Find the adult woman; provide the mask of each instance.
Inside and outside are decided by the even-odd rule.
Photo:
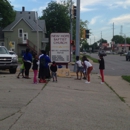
[[[86,68],[86,75],[87,81],[84,83],[90,83],[90,74],[93,68],[92,64],[90,63],[86,56],[83,56],[83,62]]]
[[[24,59],[25,73],[25,78],[29,78],[29,71],[31,67],[32,59],[32,55],[29,51],[31,50],[28,48],[27,48],[25,54],[24,55]]]
[[[100,73],[102,81],[101,84],[104,84],[104,71],[103,71],[105,68],[105,64],[104,59],[102,55],[99,55],[100,60],[99,58],[98,62],[99,60],[99,65]]]
[[[45,79],[48,74],[48,63],[50,63],[51,62],[49,56],[47,56],[45,50],[43,54],[45,54],[41,56],[40,59],[40,76],[39,74],[40,78],[39,82],[42,83],[46,83],[46,80]]]

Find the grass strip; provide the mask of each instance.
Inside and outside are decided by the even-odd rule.
[[[106,85],[118,96],[121,101],[125,103],[124,97],[119,96],[111,86],[105,82]]]
[[[126,81],[130,83],[130,76],[128,76],[125,75],[121,77]]]

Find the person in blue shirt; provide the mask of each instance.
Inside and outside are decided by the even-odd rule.
[[[25,78],[27,78],[28,80],[29,76],[29,71],[31,67],[32,59],[32,53],[31,55],[30,50],[31,49],[27,48],[23,58],[24,59],[25,73]]]
[[[40,66],[39,64],[40,70],[40,76],[39,74],[40,78],[39,82],[42,83],[46,83],[46,80],[45,79],[48,74],[48,63],[50,63],[51,62],[49,56],[46,55],[46,51],[44,51],[42,56],[40,58]]]

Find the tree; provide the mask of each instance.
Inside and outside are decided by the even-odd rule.
[[[117,44],[121,44],[125,42],[125,41],[124,37],[123,37],[119,35],[115,35],[114,37],[113,35],[112,41],[116,42],[114,43]]]
[[[81,41],[80,47],[80,51],[87,51],[89,48],[89,46],[86,39],[81,39],[80,43]]]
[[[87,20],[85,21],[80,20],[80,38],[83,38],[82,37],[85,29],[86,31],[88,22]],[[75,41],[76,37],[76,21],[77,20],[73,19],[73,38]],[[81,39],[80,44],[81,46],[82,42],[83,39]],[[85,39],[86,39],[86,38],[85,37]]]
[[[130,44],[130,37],[127,37],[126,39],[126,43],[129,44]]]
[[[44,19],[46,23],[47,33],[48,38],[52,32],[69,32],[70,26],[70,22],[69,13],[68,6],[66,5],[60,4],[56,2],[52,1],[48,4],[48,7],[44,10],[43,11],[43,16],[40,17],[40,19]]]
[[[98,41],[96,42],[99,43],[99,46],[103,45],[101,44],[103,43],[107,43],[107,40],[106,40],[102,38],[103,39],[101,39]]]
[[[84,32],[85,29],[86,31],[88,22],[87,20],[85,21],[80,20],[80,37],[82,37]]]
[[[53,1],[51,1],[48,5],[48,7],[44,10],[43,11],[43,16],[40,17],[41,21],[42,19],[45,20],[46,24],[47,32],[46,36],[50,38],[50,34],[53,32],[69,32],[70,30],[70,19],[69,15],[68,4],[65,5],[64,3],[64,5]],[[50,44],[47,44],[46,50],[49,51],[50,49]]]
[[[0,0],[0,19],[1,17],[0,23],[0,27],[3,28],[5,27],[14,21],[15,17],[15,13],[16,14],[14,10],[13,11],[13,6],[11,6],[11,4],[7,1],[9,0]]]

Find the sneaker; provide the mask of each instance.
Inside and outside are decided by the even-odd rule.
[[[101,84],[104,84],[104,82],[101,82]]]
[[[87,81],[86,81],[85,83],[91,83]]]
[[[39,83],[43,83],[43,80],[41,79],[40,78]]]
[[[47,83],[46,79],[45,81],[44,79],[42,83]]]

